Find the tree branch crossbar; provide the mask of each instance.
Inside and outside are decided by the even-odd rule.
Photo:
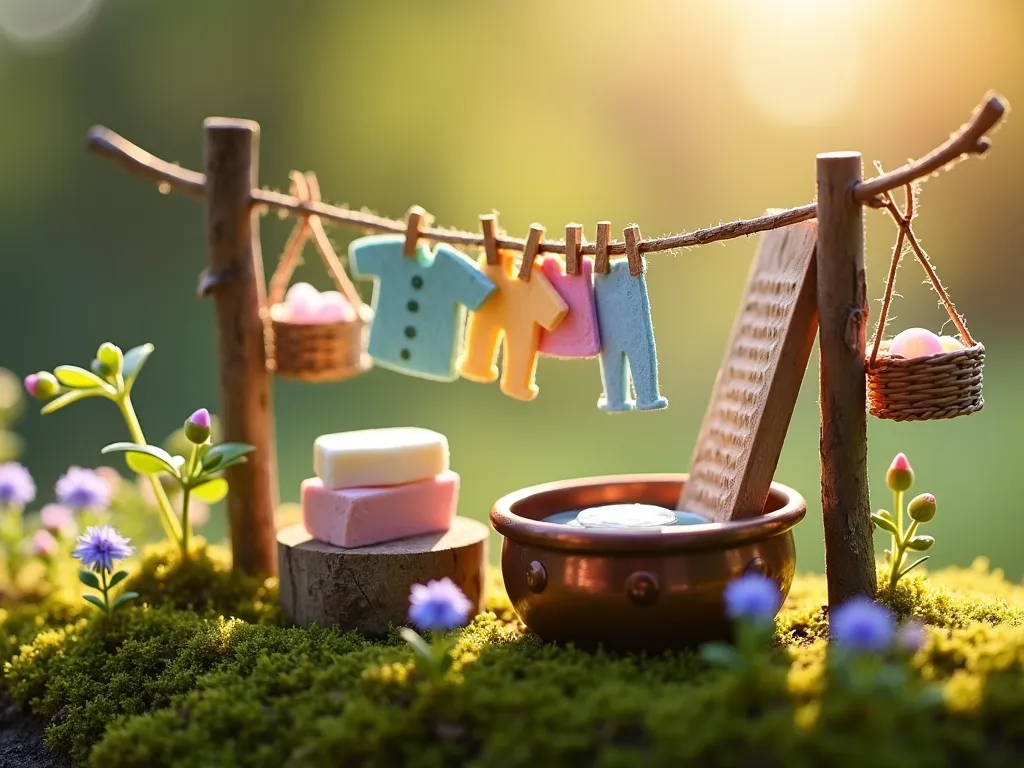
[[[895,170],[858,184],[850,191],[854,200],[874,208],[886,208],[885,193],[948,168],[966,156],[982,154],[991,146],[986,134],[996,126],[1008,109],[1007,103],[995,93],[988,93],[970,120],[932,152]],[[206,196],[206,175],[157,158],[104,126],[95,126],[87,133],[88,150],[117,163],[133,174],[173,190],[198,197]],[[637,245],[640,254],[682,249],[736,238],[784,227],[814,218],[817,214],[817,203],[813,202],[797,207],[773,212],[756,218],[733,221],[685,233],[640,241]],[[372,233],[407,233],[407,222],[311,200],[305,200],[271,189],[252,189],[251,204],[303,216],[319,216],[322,220]],[[484,247],[484,238],[481,234],[424,226],[418,236],[431,241],[463,246]],[[566,254],[564,239],[531,243],[531,252]],[[522,252],[526,250],[528,238],[495,237],[496,248]],[[626,255],[628,249],[625,241],[607,242],[607,255]],[[595,256],[598,243],[584,243],[576,253]]]

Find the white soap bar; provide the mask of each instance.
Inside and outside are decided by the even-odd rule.
[[[399,427],[355,431],[322,435],[314,442],[314,471],[327,489],[399,485],[434,477],[449,470],[449,448],[447,438],[442,434],[426,429],[411,427]]]
[[[676,516],[673,511],[652,505],[642,504],[617,504],[589,508],[580,512],[575,520],[584,528],[649,528],[676,524]]]

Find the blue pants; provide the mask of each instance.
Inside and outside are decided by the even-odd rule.
[[[598,402],[598,407],[607,412],[659,410],[668,407],[668,400],[660,395],[655,341],[645,278],[642,274],[636,278],[630,275],[627,260],[622,259],[611,262],[608,275],[595,274],[595,294],[601,342],[600,363],[604,392]],[[630,379],[636,400],[632,398]]]

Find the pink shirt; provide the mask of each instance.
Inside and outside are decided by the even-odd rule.
[[[593,259],[581,258],[581,275],[567,275],[564,270],[564,262],[556,257],[546,256],[539,263],[544,275],[568,306],[568,314],[553,331],[541,330],[538,352],[545,356],[563,358],[588,358],[598,356],[601,347],[593,285]]]

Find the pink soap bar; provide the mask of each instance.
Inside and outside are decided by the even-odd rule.
[[[301,487],[301,503],[306,531],[316,539],[343,548],[362,547],[429,533],[449,531],[456,512],[460,480],[458,473],[449,470],[432,478],[394,486],[347,488],[333,490],[325,488],[319,477],[304,480]]]
[[[585,257],[581,259],[581,275],[567,275],[564,270],[564,263],[558,258],[546,257],[539,263],[543,273],[568,306],[568,314],[553,331],[541,330],[538,352],[542,355],[561,358],[587,358],[597,356],[601,347],[593,283],[593,260]]]

